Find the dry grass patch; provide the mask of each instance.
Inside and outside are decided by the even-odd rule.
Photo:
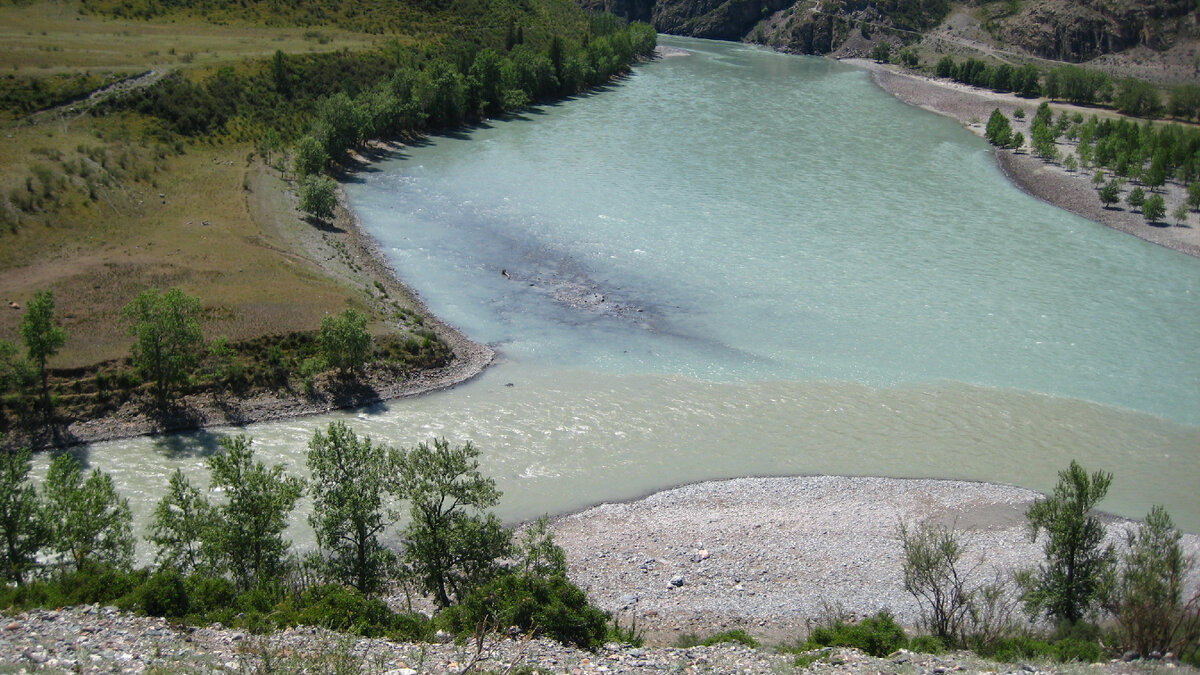
[[[325,52],[345,49],[358,50],[374,46],[378,37],[331,28],[312,29],[253,26],[218,26],[195,20],[165,19],[148,22],[106,18],[80,13],[76,2],[40,1],[22,6],[6,4],[0,6],[0,72],[22,75],[37,75],[84,70],[104,72],[206,66],[241,60],[265,58],[279,50],[289,53]]]

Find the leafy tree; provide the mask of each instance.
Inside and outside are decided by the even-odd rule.
[[[1123,181],[1114,178],[1103,185],[1099,192],[1099,196],[1106,209],[1120,200],[1120,187]]]
[[[1025,139],[1023,134],[1019,132],[1015,132],[1011,136],[1008,143],[1004,146],[1008,149],[1017,150],[1023,147],[1025,143]]]
[[[875,44],[872,50],[871,55],[872,59],[879,63],[887,63],[890,61],[891,51],[891,44],[885,40],[882,40]]]
[[[351,584],[366,596],[377,591],[382,585],[389,551],[378,541],[378,536],[395,517],[386,509],[384,500],[392,480],[394,458],[384,445],[372,443],[369,437],[360,438],[342,422],[332,422],[324,433],[318,428],[309,444],[306,462],[311,473],[309,490],[313,498],[313,510],[309,517],[319,547],[328,553],[330,566],[336,580]]]
[[[999,108],[995,108],[990,116],[985,129],[985,136],[991,144],[1002,147],[1006,146],[1011,139],[1011,126],[1006,116],[1001,112]]]
[[[172,288],[162,295],[156,290],[145,291],[123,309],[123,316],[131,323],[130,332],[136,339],[132,352],[134,365],[147,377],[154,381],[160,404],[165,404],[171,388],[187,380],[198,357],[198,351],[203,339],[200,326],[201,306],[200,301],[177,288]]]
[[[77,570],[82,570],[93,564],[109,564],[119,568],[132,565],[134,545],[131,511],[127,500],[117,495],[110,476],[95,468],[86,479],[77,460],[65,452],[51,462],[45,483],[46,517],[51,536],[50,543],[51,549]]]
[[[972,606],[972,593],[967,585],[971,570],[960,569],[963,550],[957,533],[944,526],[923,523],[911,530],[902,523],[899,529],[899,536],[904,552],[903,572],[905,590],[913,596],[921,607],[924,627],[947,644],[954,644],[962,638],[964,622],[968,620]]]
[[[1105,597],[1115,558],[1112,545],[1103,546],[1105,531],[1103,523],[1090,511],[1105,497],[1113,475],[1099,471],[1090,475],[1074,460],[1066,470],[1059,472],[1059,479],[1052,496],[1037,500],[1026,512],[1031,541],[1044,531],[1047,535],[1044,547],[1045,561],[1035,570],[1025,570],[1018,579],[1027,612],[1032,616],[1043,614],[1048,617],[1073,624],[1087,615]]]
[[[288,524],[288,516],[303,491],[303,482],[298,478],[284,475],[282,464],[269,469],[254,459],[250,441],[244,434],[220,439],[222,451],[211,456],[208,461],[211,474],[210,489],[221,490],[226,500],[214,507],[215,521],[218,525],[209,541],[213,556],[229,569],[240,589],[252,588],[277,577],[284,567],[284,558],[291,544],[282,535]]]
[[[320,174],[331,159],[321,140],[309,134],[302,137],[297,141],[294,152],[293,169],[297,176],[301,178],[311,175]]]
[[[48,413],[51,404],[48,383],[47,359],[57,353],[66,342],[66,333],[62,328],[55,325],[54,318],[55,305],[52,292],[48,290],[37,292],[27,306],[20,325],[20,331],[30,361],[36,364],[42,387],[44,407]]]
[[[1170,98],[1170,114],[1184,120],[1188,120],[1200,116],[1200,85],[1194,84],[1176,86],[1172,88]]]
[[[478,109],[486,113],[494,113],[502,109],[503,101],[501,70],[503,59],[494,49],[485,48],[477,54],[471,67],[469,77],[471,90]]]
[[[331,178],[321,175],[306,175],[302,181],[298,191],[298,207],[304,212],[321,221],[328,221],[333,218],[337,201],[336,184]]]
[[[35,564],[38,550],[46,543],[49,534],[42,516],[40,503],[35,489],[28,479],[32,465],[30,450],[23,449],[18,451],[0,452],[0,537],[2,544],[0,551],[0,578],[20,584],[24,579],[24,572]]]
[[[916,68],[919,64],[919,55],[914,47],[908,47],[903,49],[899,53],[900,61],[905,67],[912,68]]]
[[[1106,176],[1103,170],[1097,170],[1093,175],[1091,181],[1094,187],[1100,189],[1103,185],[1105,181]]]
[[[466,80],[453,64],[444,60],[433,61],[418,77],[414,89],[414,96],[419,103],[420,109],[432,126],[453,126],[461,121],[466,111]]]
[[[1108,607],[1120,626],[1129,647],[1144,655],[1153,652],[1181,651],[1181,647],[1200,638],[1200,623],[1194,621],[1189,625],[1183,594],[1184,583],[1195,561],[1184,555],[1180,542],[1182,536],[1163,507],[1155,505],[1138,529],[1127,533],[1127,549],[1121,557],[1118,579],[1108,603]]]
[[[1130,191],[1126,197],[1126,203],[1136,209],[1142,207],[1146,199],[1144,190],[1140,187],[1136,187]]]
[[[217,526],[212,508],[201,492],[192,486],[181,470],[177,469],[170,479],[168,492],[156,506],[153,517],[152,534],[147,538],[156,547],[156,565],[160,568],[171,568],[184,575],[211,566],[206,563],[203,547],[204,538],[213,534],[212,529]]]
[[[956,65],[954,59],[948,55],[944,55],[937,63],[935,67],[935,72],[938,77],[952,79],[955,74]]]
[[[1119,85],[1117,94],[1114,103],[1118,111],[1126,115],[1141,117],[1155,117],[1162,113],[1162,106],[1161,99],[1156,88],[1148,82],[1131,78],[1125,78]]]
[[[1162,195],[1154,194],[1147,198],[1142,206],[1142,212],[1147,222],[1159,222],[1166,214],[1165,200]]]
[[[327,364],[338,369],[344,373],[360,371],[371,353],[373,339],[367,328],[367,316],[349,307],[339,315],[323,317],[318,336],[318,343]]]
[[[411,520],[403,533],[405,541],[405,560],[439,606],[446,607],[493,577],[497,571],[496,558],[507,556],[511,548],[511,534],[492,513],[481,513],[498,502],[500,495],[492,479],[483,477],[478,470],[478,449],[469,442],[462,446],[451,448],[445,439],[434,439],[432,446],[421,442],[416,448],[398,452],[396,462],[400,469],[396,486],[398,493],[409,500]]]
[[[1186,225],[1189,210],[1187,204],[1179,204],[1172,213],[1173,218],[1180,227]]]
[[[1187,206],[1194,210],[1200,210],[1200,182],[1194,182],[1188,185],[1186,202]]]
[[[1024,97],[1038,97],[1041,93],[1040,81],[1041,77],[1040,72],[1036,66],[1032,64],[1025,64],[1018,69],[1013,75],[1012,84],[1013,91]]]

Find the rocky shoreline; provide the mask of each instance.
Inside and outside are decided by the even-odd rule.
[[[1036,563],[1042,557],[1041,542],[1029,542],[1024,512],[1040,494],[1019,487],[963,481],[861,477],[813,476],[774,478],[745,478],[701,483],[667,490],[633,502],[601,505],[554,520],[555,539],[566,549],[571,578],[601,607],[628,625],[635,621],[655,643],[669,644],[685,633],[704,635],[740,627],[768,644],[796,641],[834,610],[861,618],[888,609],[905,627],[919,624],[919,607],[903,587],[902,554],[897,528],[930,520],[956,529],[962,535],[965,568],[973,569],[972,586]],[[1110,540],[1120,548],[1133,521],[1105,515]],[[1200,555],[1200,536],[1184,534],[1185,553]],[[1194,570],[1187,587],[1200,587],[1200,570]]]
[[[1186,226],[1150,225],[1141,214],[1120,205],[1108,208],[1101,203],[1091,182],[1093,171],[1085,169],[1069,171],[1058,164],[1038,158],[1024,151],[994,149],[998,164],[1007,177],[1024,192],[1087,219],[1194,257],[1200,257],[1200,231],[1195,214],[1189,214]],[[848,63],[868,70],[876,84],[903,102],[955,119],[977,135],[984,136],[986,120],[997,107],[1011,119],[1019,107],[1027,112],[1025,120],[1013,120],[1013,129],[1029,139],[1031,115],[1043,99],[1027,99],[904,71],[866,59],[843,59]],[[1163,189],[1169,212],[1185,199],[1186,187],[1169,181]],[[1096,114],[1115,116],[1115,113],[1054,102],[1051,106],[1057,115],[1061,111],[1078,112],[1086,117]],[[1073,152],[1073,145],[1061,139],[1060,152]]]

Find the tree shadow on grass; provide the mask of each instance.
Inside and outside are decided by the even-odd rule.
[[[345,230],[337,226],[331,221],[324,220],[311,215],[305,215],[304,220],[315,229],[332,234],[340,234],[345,232]]]
[[[352,375],[336,375],[329,378],[326,384],[325,389],[329,403],[338,408],[359,407],[379,402],[380,396],[379,392],[369,384]]]

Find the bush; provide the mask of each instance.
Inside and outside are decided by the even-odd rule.
[[[152,616],[178,618],[188,614],[190,601],[183,577],[177,571],[169,570],[159,572],[149,577],[137,592],[137,604],[145,614]]]
[[[912,638],[909,643],[908,649],[913,652],[931,654],[940,654],[945,652],[947,648],[943,641],[936,637],[931,635],[920,635]]]
[[[452,631],[458,634],[472,634],[481,628],[494,630],[515,627],[525,632],[548,636],[562,643],[575,645],[583,649],[594,650],[602,645],[607,635],[607,620],[605,614],[590,604],[584,592],[560,574],[547,577],[507,572],[471,592],[461,604],[447,609],[440,617]]]
[[[823,647],[835,646],[856,648],[872,656],[884,657],[906,646],[908,641],[903,629],[895,622],[894,617],[888,612],[882,611],[874,616],[855,624],[838,621],[831,626],[816,628],[809,636],[802,648],[808,650]]]
[[[237,592],[233,582],[222,577],[216,577],[199,574],[195,574],[188,577],[184,583],[188,593],[191,611],[202,614],[232,607],[237,599]]]
[[[696,640],[695,644],[687,645],[677,644],[677,646],[694,646],[698,645],[707,646],[712,646],[727,643],[739,643],[751,648],[756,648],[760,645],[755,638],[742,629],[733,629],[714,634],[706,638]]]
[[[389,634],[399,623],[397,614],[388,608],[382,600],[366,598],[355,588],[330,584],[313,587],[303,592],[295,607],[281,607],[281,621],[286,624],[317,626],[341,632],[348,632],[368,637],[380,637]]]

